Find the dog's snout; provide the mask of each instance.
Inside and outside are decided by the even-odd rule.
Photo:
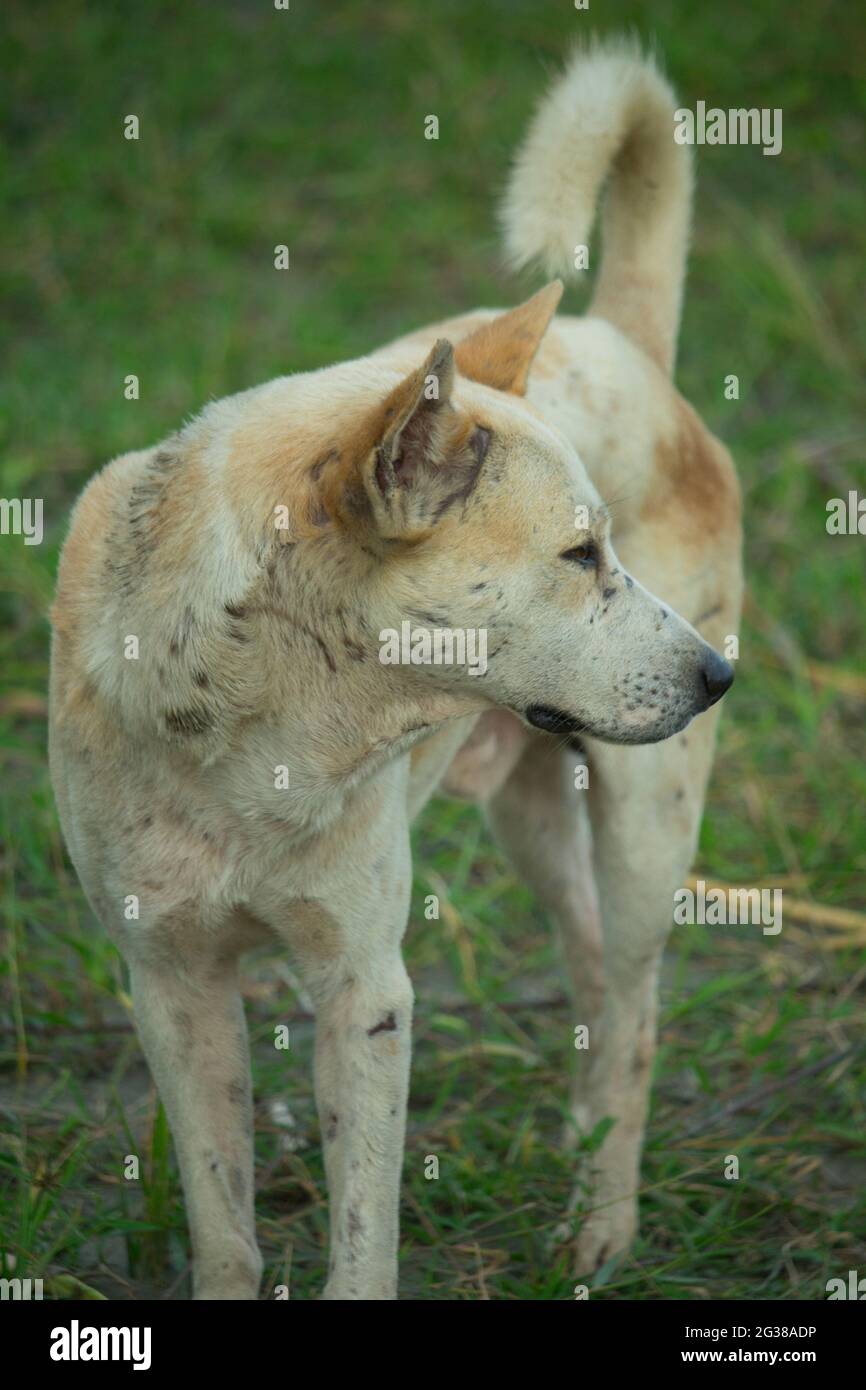
[[[731,686],[734,680],[735,673],[731,664],[710,648],[703,664],[701,675],[706,694],[706,709],[720,700]]]

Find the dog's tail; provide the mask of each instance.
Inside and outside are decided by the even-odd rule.
[[[603,255],[589,312],[607,318],[637,342],[669,373],[673,367],[690,228],[692,176],[690,150],[674,140],[676,100],[652,59],[643,55],[637,43],[623,38],[579,48],[539,106],[515,161],[501,212],[508,258],[516,268],[538,259],[551,274],[568,274],[581,267],[581,247],[587,246],[602,182],[609,176],[602,221]]]

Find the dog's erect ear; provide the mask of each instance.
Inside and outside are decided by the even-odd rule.
[[[404,380],[387,398],[382,408],[382,434],[376,446],[375,479],[378,491],[386,500],[397,488],[410,488],[426,470],[435,469],[442,460],[448,428],[447,414],[451,412],[450,399],[454,381],[454,353],[450,341],[439,339],[422,365]]]
[[[467,496],[477,476],[491,436],[455,410],[450,400],[455,376],[453,346],[445,339],[437,341],[424,363],[402,381],[371,414],[356,441],[355,453],[325,482],[325,501],[328,512],[347,529],[371,538],[418,540],[452,504]]]
[[[562,282],[556,279],[518,307],[499,316],[476,330],[456,345],[455,356],[457,366],[462,375],[479,383],[518,395],[525,394],[529,371],[537,349],[555,313],[563,292]]]

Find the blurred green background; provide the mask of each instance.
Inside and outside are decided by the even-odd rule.
[[[674,930],[665,974],[660,1052],[643,1175],[642,1234],[631,1256],[600,1271],[593,1298],[823,1298],[826,1279],[866,1268],[866,1081],[862,1021],[866,988],[866,763],[865,536],[827,536],[826,501],[866,487],[863,146],[865,19],[846,0],[741,0],[705,7],[677,0],[576,9],[566,0],[349,2],[126,4],[11,4],[4,18],[2,209],[3,350],[0,497],[43,497],[47,532],[41,547],[0,536],[3,984],[0,1054],[0,1272],[45,1277],[50,1296],[186,1296],[189,1252],[174,1163],[130,1023],[119,962],[92,918],[62,849],[45,764],[46,611],[71,499],[111,455],[156,441],[214,397],[370,350],[392,335],[480,304],[513,304],[539,282],[510,280],[501,267],[493,209],[530,110],[575,37],[631,26],[655,44],[685,104],[783,108],[784,153],[771,159],[752,146],[699,150],[696,224],[678,371],[680,387],[735,453],[745,489],[748,593],[737,685],[727,706],[697,868],[705,878],[785,889],[786,926],[776,939],[749,928]],[[473,808],[437,801],[417,829],[416,890],[406,949],[418,992],[415,1061],[403,1201],[403,1296],[442,1299],[571,1298],[571,1261],[548,1242],[568,1196],[571,1165],[555,1149],[572,1057],[572,1026],[545,917],[509,873]],[[252,960],[247,990],[257,1085],[257,1208],[268,1290],[282,1281],[309,1298],[323,1285],[327,1212],[310,1074],[311,1024],[286,961]],[[292,1022],[292,1051],[273,1052],[273,1019]],[[443,920],[424,922],[423,894],[442,896]],[[126,1153],[144,1159],[138,1184],[121,1174]],[[290,246],[291,270],[273,270],[273,247]],[[440,1156],[440,1180],[424,1180],[424,1155]],[[123,139],[123,118],[140,117],[139,142]],[[740,1157],[740,1181],[722,1178],[728,1153]],[[423,139],[425,115],[440,117],[439,141]],[[740,376],[740,400],[723,399],[727,374]],[[127,374],[140,377],[140,400],[123,398]]]

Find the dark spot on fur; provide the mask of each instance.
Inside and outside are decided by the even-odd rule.
[[[236,1202],[240,1204],[243,1200],[245,1193],[245,1183],[243,1173],[240,1167],[233,1166],[230,1173],[230,1186],[232,1194]]]
[[[228,1098],[231,1103],[237,1105],[245,1104],[247,1099],[247,1089],[245,1083],[239,1080],[234,1080],[229,1083],[228,1088]]]
[[[363,1233],[363,1224],[357,1211],[354,1207],[350,1207],[347,1216],[346,1228],[347,1260],[348,1264],[354,1264],[357,1257],[357,1247],[359,1238]]]
[[[633,588],[634,582],[631,576],[625,575],[625,581],[626,585],[629,589]]]
[[[247,616],[247,611],[245,607],[240,605],[234,605],[226,603],[223,610],[233,618],[242,619]]]
[[[397,1031],[397,1024],[395,1014],[391,1011],[386,1018],[369,1030],[367,1035],[371,1037],[381,1032],[392,1031]]]
[[[182,1036],[184,1044],[187,1049],[192,1046],[193,1040],[193,1022],[191,1014],[186,1010],[180,1009],[173,1013],[173,1022],[178,1031]]]
[[[478,426],[471,437],[470,442],[470,446],[480,467],[488,451],[491,437],[491,431],[483,426]]]
[[[616,595],[616,591],[615,587],[608,587],[603,590],[602,599],[609,600]]]
[[[466,501],[473,492],[476,486],[483,462],[484,454],[480,458],[476,455],[472,468],[467,471],[466,479],[462,485],[444,498],[437,508],[432,519],[434,523],[438,522],[444,513],[455,504]]]
[[[175,711],[167,711],[164,715],[165,726],[170,732],[183,735],[199,735],[207,732],[213,727],[213,721],[209,711],[202,709],[190,708],[185,710]]]
[[[328,1144],[332,1142],[336,1139],[338,1124],[338,1117],[337,1113],[332,1111],[328,1115],[327,1120],[327,1124],[325,1132],[325,1139]]]
[[[193,674],[193,679],[196,685],[200,688],[208,688],[210,683],[208,673],[203,670],[196,670]]]
[[[324,468],[328,463],[340,459],[339,451],[335,446],[325,455],[313,465],[310,471],[310,476],[313,481],[318,481]]]
[[[337,668],[334,659],[322,638],[315,632],[304,624],[296,622],[295,626],[308,637],[316,643],[326,662],[331,672],[336,673]]]
[[[444,628],[451,627],[448,617],[432,613],[419,610],[407,609],[408,617],[414,618],[418,621],[433,627]]]

